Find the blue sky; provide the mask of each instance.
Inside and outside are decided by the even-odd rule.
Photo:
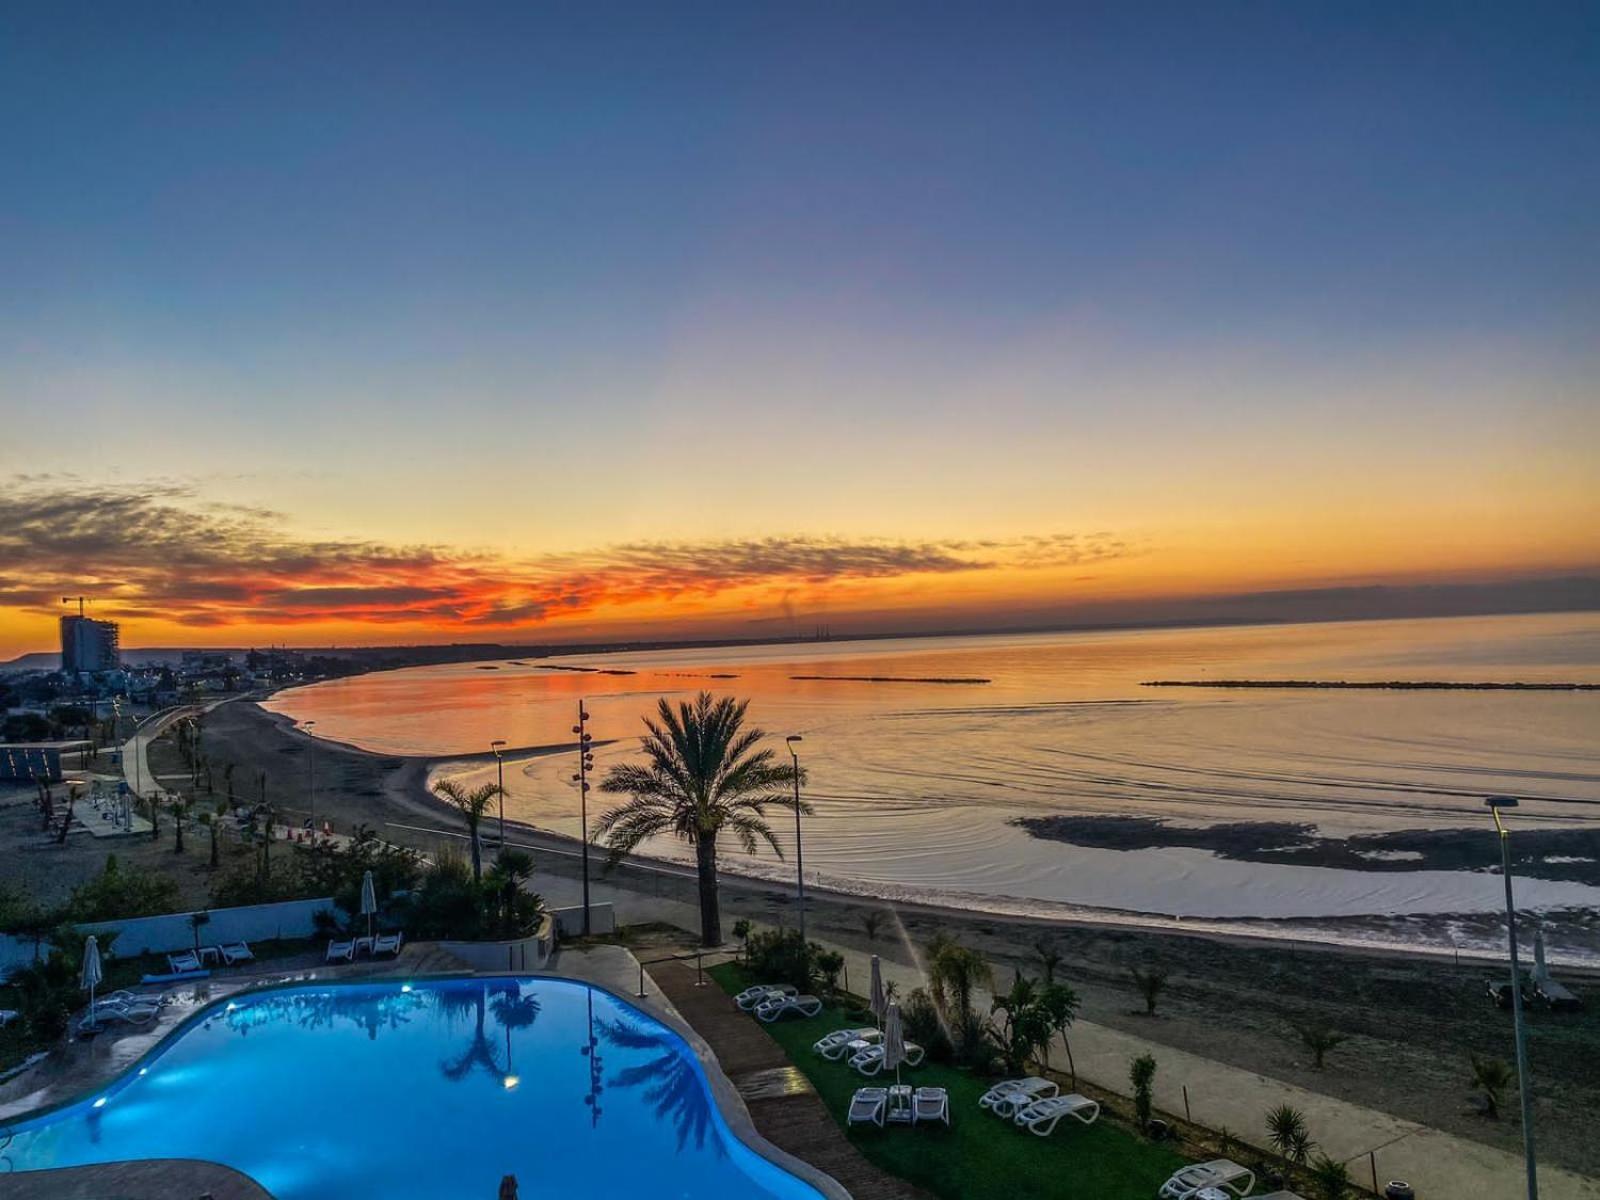
[[[1600,7],[1575,4],[141,5],[11,4],[0,10],[0,132],[10,168],[0,207],[0,400],[8,417],[0,473],[82,470],[84,455],[114,478],[195,477],[215,500],[267,505],[314,532],[490,544],[508,552],[628,538],[874,530],[888,535],[1113,527],[1173,540],[1195,535],[1184,499],[1215,527],[1269,502],[1225,481],[1251,469],[1320,513],[1355,463],[1411,473],[1436,490],[1449,473],[1495,478],[1526,524],[1573,526],[1594,512],[1582,493],[1581,441],[1595,432],[1600,255]],[[745,497],[740,515],[670,466],[699,452]],[[451,481],[447,503],[418,497],[417,471]],[[1142,475],[1172,487],[1133,495],[1125,481]],[[929,468],[881,479],[903,457]],[[953,471],[994,485],[951,488]]]

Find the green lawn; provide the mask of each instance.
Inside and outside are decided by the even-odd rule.
[[[1016,1200],[1020,1197],[1067,1200],[1152,1200],[1161,1184],[1185,1161],[1170,1148],[1151,1144],[1133,1133],[1110,1124],[1103,1118],[1090,1128],[1066,1118],[1046,1140],[981,1111],[977,1101],[992,1083],[955,1068],[931,1064],[901,1072],[903,1083],[945,1087],[950,1094],[952,1129],[935,1126],[848,1129],[849,1138],[871,1162],[940,1196],[960,1200]],[[815,1019],[787,1018],[766,1028],[810,1081],[842,1127],[853,1090],[861,1085],[893,1082],[892,1074],[867,1081],[843,1063],[831,1063],[812,1053],[811,1045],[826,1032],[862,1023],[848,1018],[845,1010],[828,1005]],[[753,982],[738,964],[724,964],[708,972],[732,995]]]

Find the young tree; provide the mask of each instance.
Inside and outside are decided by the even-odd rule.
[[[1472,1083],[1483,1092],[1484,1115],[1492,1119],[1497,1118],[1504,1093],[1514,1079],[1513,1069],[1505,1061],[1493,1058],[1480,1058],[1475,1054],[1470,1056]]]
[[[1325,1054],[1336,1048],[1348,1039],[1348,1035],[1335,1030],[1325,1022],[1317,1020],[1309,1022],[1295,1024],[1292,1028],[1302,1043],[1312,1055],[1314,1069],[1323,1070]]]
[[[1043,1047],[1047,1046],[1052,1031],[1048,1017],[1040,1002],[1041,990],[1035,981],[1017,971],[1010,990],[992,999],[991,1014],[1001,1018],[991,1029],[991,1033],[1009,1072],[1020,1074],[1025,1070],[1028,1062]]]
[[[979,987],[992,987],[992,972],[981,954],[940,933],[929,943],[926,970],[933,1001],[944,1018],[958,1053],[970,1061],[982,1039],[982,1024],[974,1010],[974,995]]]
[[[1304,1113],[1285,1103],[1268,1111],[1266,1122],[1269,1144],[1287,1161],[1294,1161],[1298,1151],[1309,1148],[1309,1138]]]
[[[755,853],[759,839],[783,856],[765,813],[771,807],[794,809],[795,767],[779,762],[771,748],[757,749],[766,732],[758,728],[744,729],[748,702],[701,692],[693,702],[681,702],[676,709],[664,698],[659,701],[656,720],[644,719],[648,733],[642,740],[645,762],[620,764],[610,770],[600,786],[603,792],[628,795],[630,799],[600,816],[593,832],[607,839],[613,864],[652,835],[670,834],[695,846],[703,943],[710,946],[722,943],[717,868],[718,837],[725,831],[737,839],[746,852]],[[809,805],[801,801],[800,811],[810,812]]]
[[[486,784],[474,789],[468,789],[456,781],[447,779],[436,782],[433,787],[434,794],[447,801],[457,808],[465,818],[469,831],[471,860],[474,882],[481,883],[483,877],[480,832],[481,822],[491,803],[495,798],[503,794],[503,790],[496,784]]]
[[[875,943],[881,925],[882,915],[877,909],[869,909],[861,915],[861,924],[869,944]]]
[[[1157,999],[1166,986],[1168,973],[1164,968],[1152,967],[1148,968],[1134,968],[1129,972],[1136,988],[1146,1002],[1146,1016],[1154,1016],[1156,1012]]]
[[[1056,973],[1065,958],[1052,938],[1042,936],[1034,942],[1034,953],[1040,964],[1044,983],[1049,984],[1054,982]]]
[[[1136,1119],[1142,1131],[1148,1129],[1153,1107],[1153,1082],[1157,1068],[1157,1063],[1153,1056],[1147,1053],[1132,1060],[1130,1064],[1130,1082],[1133,1087]]]
[[[1069,985],[1050,982],[1042,988],[1041,1004],[1051,1031],[1061,1037],[1068,1056],[1072,1083],[1076,1086],[1075,1064],[1070,1043],[1069,1031],[1078,1014],[1080,1003],[1077,993]],[[1047,1067],[1048,1065],[1048,1040],[1045,1045]]]
[[[1344,1200],[1349,1192],[1351,1182],[1348,1169],[1343,1162],[1336,1160],[1325,1154],[1319,1154],[1310,1165],[1309,1175],[1312,1183],[1322,1200]]]
[[[748,961],[749,955],[749,938],[753,927],[751,921],[741,917],[733,924],[733,936],[741,943],[741,958]]]

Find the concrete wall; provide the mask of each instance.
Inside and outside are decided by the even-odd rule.
[[[557,931],[561,937],[577,937],[583,935],[583,909],[581,905],[549,909],[549,915],[554,918]],[[609,935],[616,931],[615,911],[612,902],[590,904],[590,922],[591,932],[596,935]]]
[[[211,920],[198,933],[202,945],[230,942],[310,937],[315,931],[314,915],[318,912],[335,908],[331,897],[241,907],[206,910]],[[115,955],[123,957],[145,953],[164,953],[193,948],[195,935],[189,923],[189,912],[78,925],[82,933],[103,935],[111,931],[121,931],[110,947]]]
[[[507,972],[518,973],[544,970],[554,950],[556,937],[555,922],[548,912],[542,919],[538,932],[531,937],[499,942],[469,942],[447,941],[439,943],[441,948],[480,972]]]

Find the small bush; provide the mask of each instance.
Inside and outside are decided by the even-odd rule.
[[[1131,1060],[1129,1075],[1134,1094],[1135,1110],[1136,1118],[1141,1129],[1148,1129],[1153,1107],[1153,1082],[1157,1068],[1157,1063],[1153,1056],[1147,1053]]]

